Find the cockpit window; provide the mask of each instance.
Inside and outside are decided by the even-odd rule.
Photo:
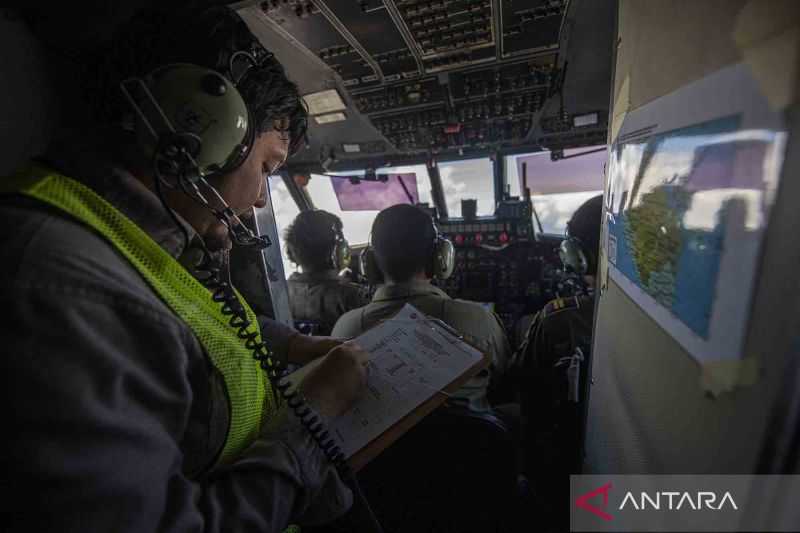
[[[333,178],[324,175],[312,174],[306,189],[315,207],[328,211],[339,216],[343,223],[343,234],[351,245],[368,243],[371,226],[379,211],[387,207],[401,203],[411,203],[422,202],[433,206],[430,181],[425,164],[406,166],[376,169],[378,175],[389,175],[388,183],[362,181],[357,185],[347,178]],[[364,171],[336,173],[344,176],[363,177]]]
[[[289,261],[286,252],[286,248],[284,234],[285,230],[299,213],[299,208],[290,193],[285,183],[281,177],[276,175],[268,177],[272,206],[274,211],[279,237],[279,241],[284,270],[287,276],[297,270],[295,265]]]
[[[344,211],[364,211],[381,210],[400,203],[418,204],[419,199],[417,179],[415,173],[381,173],[377,175],[377,181],[363,179],[363,175],[356,175],[344,176],[339,179],[332,179],[331,183],[338,200],[340,208]]]
[[[488,158],[466,160],[439,163],[439,171],[441,178],[443,190],[448,209],[449,217],[462,217],[461,200],[466,199],[477,199],[476,215],[480,216],[485,215],[493,215],[495,210],[495,199],[492,161]]]
[[[543,232],[549,234],[563,235],[568,221],[576,209],[585,201],[598,194],[602,194],[604,179],[604,168],[608,155],[603,146],[564,150],[565,158],[553,161],[548,151],[510,156],[505,158],[507,184],[511,195],[522,196],[522,164],[526,163],[527,185],[531,192],[533,205],[539,217]],[[587,154],[570,157],[582,153]]]

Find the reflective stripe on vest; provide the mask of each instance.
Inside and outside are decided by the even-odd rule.
[[[239,455],[258,436],[264,416],[270,417],[277,411],[277,404],[269,382],[243,341],[229,324],[229,318],[221,313],[221,305],[211,300],[211,293],[176,260],[134,223],[91,189],[78,182],[47,169],[34,167],[12,177],[3,186],[3,190],[23,193],[60,209],[89,226],[106,239],[130,262],[165,303],[189,326],[224,379],[230,404],[230,421],[228,433],[219,461],[225,463]],[[240,296],[253,327],[258,328],[254,313]]]

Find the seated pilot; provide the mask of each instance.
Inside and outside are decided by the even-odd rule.
[[[564,267],[566,282],[561,285],[568,287],[569,296],[561,296],[549,302],[534,317],[522,318],[520,322],[526,321],[525,327],[526,335],[520,351],[541,350],[547,348],[549,352],[559,352],[558,347],[569,339],[570,343],[577,339],[576,334],[583,337],[591,337],[594,302],[594,289],[598,266],[598,257],[602,217],[602,194],[585,201],[575,212],[567,223],[566,236],[562,242],[559,254]],[[527,354],[516,361],[542,360],[534,354]],[[531,345],[535,340],[539,347]]]
[[[533,321],[539,321],[560,311],[569,308],[581,308],[589,314],[589,321],[593,312],[594,290],[598,265],[597,261],[600,243],[602,208],[603,195],[598,195],[584,202],[573,214],[567,224],[565,238],[562,242],[559,254],[565,274],[560,284],[562,290],[559,297],[547,303],[538,314],[523,316],[517,324],[515,338],[523,342],[536,325]],[[516,360],[521,363],[524,358]]]
[[[523,383],[521,398],[523,419],[536,422],[525,429],[530,467],[541,476],[552,474],[557,475],[580,468],[583,425],[580,407],[586,399],[587,377],[592,336],[594,305],[594,286],[597,273],[602,215],[602,194],[588,200],[578,208],[567,224],[567,235],[561,246],[560,254],[565,271],[569,296],[562,296],[551,301],[531,320],[516,360],[520,367],[513,372]]]
[[[287,254],[290,260],[300,266],[301,272],[292,274],[288,280],[290,306],[293,318],[303,332],[318,335],[329,335],[337,319],[345,312],[365,304],[368,300],[366,293],[359,285],[347,281],[338,274],[350,264],[350,249],[342,233],[342,222],[337,216],[322,210],[302,211],[286,230]]]
[[[497,377],[505,371],[511,355],[511,349],[499,319],[478,303],[452,299],[443,291],[430,283],[432,278],[446,278],[453,270],[453,248],[449,241],[440,237],[431,217],[419,208],[408,204],[391,206],[379,213],[372,226],[371,247],[362,254],[365,273],[370,279],[382,275],[386,283],[375,292],[372,302],[363,307],[347,312],[336,323],[331,336],[346,338],[354,337],[385,319],[389,319],[407,302],[429,316],[440,319],[464,335],[467,340],[492,357],[491,370],[484,370],[453,395],[454,402],[476,411],[488,411],[487,390],[491,377]]]

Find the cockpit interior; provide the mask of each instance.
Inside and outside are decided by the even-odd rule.
[[[483,302],[497,313],[510,333],[523,315],[534,313],[556,295],[556,273],[561,267],[557,252],[568,218],[582,202],[603,192],[608,109],[610,102],[614,5],[588,2],[463,2],[245,2],[235,6],[255,32],[286,66],[288,75],[297,82],[310,113],[307,145],[292,157],[283,176],[271,176],[270,188],[278,238],[301,209],[324,209],[342,218],[344,235],[357,255],[369,239],[369,231],[377,212],[396,203],[427,205],[441,230],[456,246],[456,268],[442,288],[453,297]],[[287,276],[298,269],[283,252],[280,261]],[[357,260],[351,263],[354,282],[360,274]]]
[[[728,531],[800,531],[796,507],[800,442],[797,239],[800,157],[800,2],[780,0],[300,0],[204,1],[169,8],[178,13],[225,6],[243,21],[257,44],[295,86],[308,123],[300,144],[274,173],[263,167],[259,201],[235,212],[187,148],[162,139],[143,111],[123,125],[140,136],[147,122],[156,179],[143,182],[184,247],[182,254],[141,267],[112,229],[126,226],[117,219],[97,230],[137,267],[136,280],[154,291],[201,342],[211,335],[192,313],[202,308],[246,346],[260,366],[256,397],[234,393],[246,380],[210,344],[201,346],[212,390],[229,408],[193,403],[186,434],[200,409],[224,411],[222,426],[202,430],[218,440],[213,463],[194,470],[179,465],[174,477],[211,501],[165,500],[157,530],[172,531],[169,520],[196,516],[208,531],[248,530],[305,532]],[[309,381],[339,350],[392,322],[385,309],[367,322],[367,311],[399,294],[376,252],[380,216],[408,203],[433,221],[433,265],[414,274],[477,324],[472,332],[428,311],[420,295],[407,296],[414,321],[420,313],[486,362],[434,387],[420,377],[427,394],[390,424],[380,399],[403,388],[363,360],[368,401],[348,411],[346,427],[288,379]],[[143,0],[122,5],[98,1],[0,12],[0,49],[10,51],[0,69],[7,96],[0,101],[1,175],[15,177],[0,185],[0,216],[45,200],[96,230],[99,215],[37,188],[19,189],[19,169],[48,153],[54,124],[71,113],[54,111],[51,95],[72,91],[62,69],[54,80],[49,55],[71,62],[70,50],[105,42],[140,10],[157,4]],[[303,479],[261,504],[235,482],[255,464],[228,454],[233,438],[267,444],[268,415],[245,432],[242,412],[269,401],[269,391],[300,419],[327,456],[347,487],[348,511],[314,520]],[[290,241],[292,226],[310,211],[332,216],[335,241],[322,262],[357,304],[321,303],[337,313],[331,323],[295,311],[312,290],[291,285],[309,274]],[[198,189],[208,185],[225,209],[212,210],[234,241],[220,266],[210,267],[210,251],[188,268],[185,251],[204,236],[160,191],[162,149],[182,154],[198,175],[185,180],[180,166],[166,196],[197,193],[207,207],[216,200]],[[19,421],[12,458],[32,449],[31,479],[41,480],[67,456],[25,433],[35,424],[16,403]],[[175,304],[158,279],[174,264],[193,272],[184,294],[211,296],[209,307]],[[429,349],[438,372],[451,348],[417,333],[418,352],[388,352],[398,360],[380,371],[395,376]],[[0,338],[21,353],[48,336],[9,321]],[[360,425],[382,427],[368,443],[375,455],[337,455]],[[697,495],[692,515],[673,512],[672,500],[647,515],[651,494]],[[143,456],[115,457],[93,448],[84,470],[68,471],[79,487],[102,461],[144,461]],[[1,299],[23,311],[51,305],[10,296],[16,277],[3,273]],[[35,501],[56,504],[72,479],[55,476]],[[215,113],[186,105],[178,93],[178,114],[214,128]],[[243,80],[222,71],[223,83],[203,78],[203,89],[220,97]],[[476,409],[457,395],[479,382],[487,389],[486,408]],[[158,99],[154,77],[142,78],[143,93],[174,130]],[[306,359],[278,355],[325,345],[325,352]],[[715,514],[704,514],[702,494],[719,493]],[[293,467],[304,463],[307,452],[284,444]],[[578,232],[579,211],[597,231],[593,240]],[[368,347],[376,353],[406,334],[403,329]],[[34,513],[16,512],[20,532],[38,522]],[[214,496],[218,479],[234,479],[232,492]],[[492,351],[508,353],[508,367],[501,377]],[[753,512],[726,515],[724,494],[739,507]],[[195,453],[194,443],[182,439],[165,447]],[[271,521],[272,505],[290,508],[292,515]],[[129,383],[114,374],[96,390]],[[167,250],[178,245],[157,231],[155,241]],[[7,205],[5,198],[27,195],[22,208]],[[235,147],[246,161],[251,147],[243,140]],[[338,490],[329,478],[312,491]],[[148,343],[126,332],[118,342]],[[259,69],[258,53],[239,49]],[[10,266],[27,264],[23,255],[7,258]],[[71,517],[65,530],[80,530],[81,520]],[[126,430],[112,427],[106,433],[122,440]],[[127,287],[119,273],[100,272]],[[108,409],[135,409],[122,400]],[[0,223],[4,242],[15,236]],[[363,328],[341,329],[342,319]]]

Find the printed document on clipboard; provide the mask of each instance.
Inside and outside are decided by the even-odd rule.
[[[347,412],[329,423],[329,429],[352,467],[357,470],[383,450],[424,417],[444,402],[451,393],[488,365],[489,361],[486,355],[466,342],[451,328],[439,320],[430,319],[407,303],[395,316],[383,322],[352,340],[369,353],[367,389],[361,399]],[[313,363],[288,376],[291,382],[297,385]]]

